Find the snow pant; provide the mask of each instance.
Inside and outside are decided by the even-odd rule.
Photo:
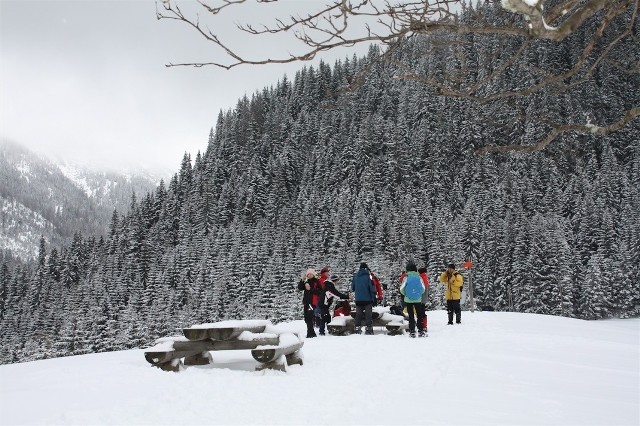
[[[314,328],[314,313],[313,309],[311,305],[304,305],[304,320],[306,324],[307,328],[307,337],[315,337],[316,335]]]
[[[456,317],[456,323],[460,323],[461,321],[461,314],[460,299],[456,299],[458,300],[447,300],[448,323],[453,323],[453,315],[455,311]]]
[[[325,322],[323,314],[324,312],[323,306],[319,303],[314,309],[314,313],[315,321],[316,325],[319,329],[320,334],[325,334]]]
[[[356,302],[356,308],[355,327],[357,328],[361,327],[362,321],[364,316],[366,326],[367,330],[373,331],[373,327],[372,312],[373,302]]]
[[[424,331],[424,320],[425,316],[424,305],[421,303],[406,303],[407,311],[409,318],[409,331],[413,333],[416,328],[416,319],[414,315],[414,311],[417,316],[417,327],[419,331]]]

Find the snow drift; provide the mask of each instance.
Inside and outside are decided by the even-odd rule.
[[[381,329],[375,336],[326,336],[304,341],[304,366],[289,366],[287,372],[254,370],[256,363],[249,351],[212,351],[216,366],[190,367],[179,373],[164,372],[146,363],[143,349],[87,355],[0,366],[0,425],[36,424],[183,424],[325,424],[340,425],[369,424],[481,424],[638,425],[640,421],[640,319],[610,320],[593,322],[540,315],[493,312],[463,312],[463,325],[446,326],[446,312],[429,312],[429,337],[422,339],[384,335]],[[287,325],[304,333],[303,321]]]

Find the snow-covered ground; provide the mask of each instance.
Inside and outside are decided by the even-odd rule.
[[[427,424],[502,425],[640,425],[640,319],[591,322],[539,315],[492,312],[463,312],[463,325],[446,326],[446,312],[429,312],[429,338],[418,339],[380,334],[372,336],[320,337],[304,341],[304,366],[289,366],[287,372],[257,372],[249,351],[212,352],[218,366],[190,367],[179,373],[164,372],[146,363],[143,349],[72,357],[0,366],[0,425],[34,424],[121,425],[274,424],[297,425],[325,424],[336,425],[373,424],[396,425]],[[292,329],[304,331],[304,322],[290,323]]]

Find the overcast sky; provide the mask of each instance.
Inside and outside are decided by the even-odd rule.
[[[154,0],[0,0],[0,103],[0,138],[21,144],[35,151],[53,153],[75,161],[116,167],[138,165],[176,171],[184,152],[195,153],[206,149],[209,131],[215,124],[219,111],[234,107],[240,97],[276,83],[286,73],[290,78],[304,65],[239,67],[228,71],[216,68],[164,67],[169,62],[207,61],[215,58],[213,48],[184,23],[156,19],[156,5]],[[250,1],[238,21],[258,22],[274,10],[272,4],[259,5]],[[279,1],[276,6],[287,11],[314,3],[320,7],[326,1],[304,0]],[[240,42],[263,53],[278,49],[279,45],[262,46],[237,38]],[[228,18],[218,34],[237,37],[232,30],[233,21]],[[358,51],[343,51],[325,58],[329,63]]]

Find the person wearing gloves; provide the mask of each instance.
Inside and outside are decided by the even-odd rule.
[[[324,266],[321,270],[318,278],[318,282],[315,289],[312,293],[312,304],[314,307],[314,317],[315,325],[319,330],[319,335],[325,335],[325,320],[323,317],[323,307],[325,294],[325,283],[329,278],[329,266]]]
[[[461,309],[460,305],[461,291],[463,284],[463,277],[455,268],[454,263],[448,264],[446,269],[440,276],[439,281],[446,286],[445,291],[445,296],[447,304],[448,321],[448,325],[453,325],[453,315],[456,314],[456,323],[461,325]]]
[[[422,296],[425,291],[425,285],[420,275],[417,271],[416,263],[409,261],[406,266],[406,275],[403,279],[400,288],[400,293],[404,296],[404,300],[409,318],[409,334],[411,338],[416,338],[416,315],[417,317],[417,325],[419,337],[425,337],[424,326],[424,318],[425,314],[422,302]]]
[[[339,292],[334,285],[340,280],[339,276],[335,274],[328,278],[324,282],[324,293],[320,299],[319,306],[321,309],[321,322],[319,328],[319,334],[324,337],[325,333],[325,325],[331,321],[331,316],[329,312],[334,299],[348,299],[350,295]]]

